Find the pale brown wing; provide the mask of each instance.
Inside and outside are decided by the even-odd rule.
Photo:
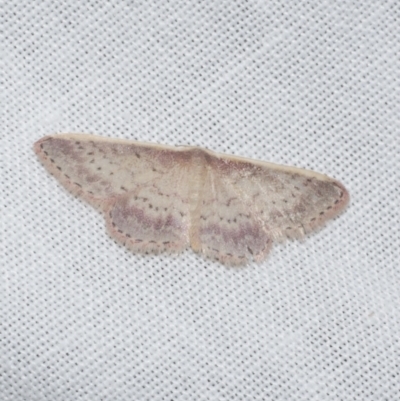
[[[213,154],[210,152],[206,158],[207,171],[200,205],[201,209],[198,232],[201,252],[228,264],[244,264],[250,259],[263,260],[271,247],[272,241],[287,238],[298,238],[322,225],[326,220],[335,216],[345,207],[348,201],[348,193],[340,183],[324,175],[310,171],[252,160],[229,156]]]
[[[47,136],[35,143],[35,150],[44,165],[67,189],[99,208],[104,212],[108,229],[112,236],[134,250],[145,252],[149,251],[156,252],[163,250],[172,251],[180,251],[188,246],[190,221],[189,217],[190,187],[188,182],[191,169],[190,156],[187,152],[176,150],[172,148],[129,141],[111,140],[91,135],[75,134]]]

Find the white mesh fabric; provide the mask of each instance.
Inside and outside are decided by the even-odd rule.
[[[0,133],[0,400],[400,400],[400,193],[400,23],[400,7],[397,1],[330,2],[326,1],[111,1],[19,1],[4,1],[0,6]],[[275,246],[266,262],[238,270],[204,260],[189,250],[178,256],[136,256],[112,241],[105,232],[103,217],[88,205],[70,196],[40,165],[31,147],[44,134],[82,132],[176,145],[197,145],[228,153],[313,169],[341,180],[350,191],[351,203],[347,212],[304,241]]]

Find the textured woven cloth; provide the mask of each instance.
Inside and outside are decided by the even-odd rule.
[[[294,400],[400,400],[400,20],[399,1],[175,1],[3,1],[0,10],[0,399],[4,401],[36,400]],[[346,211],[322,230],[304,240],[276,245],[265,262],[236,269],[205,260],[189,250],[180,255],[138,256],[112,241],[105,231],[103,217],[89,205],[72,197],[39,163],[32,150],[33,143],[46,134],[80,132],[175,145],[196,145],[222,152],[308,168],[338,178],[348,189],[352,200]]]

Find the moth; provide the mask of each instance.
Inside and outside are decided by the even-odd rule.
[[[45,167],[52,174],[72,193],[84,199],[104,214],[108,231],[112,237],[132,250],[140,253],[180,252],[189,247],[201,255],[217,260],[226,265],[244,265],[252,260],[259,262],[265,259],[274,242],[289,238],[301,238],[340,213],[349,201],[349,193],[340,182],[317,172],[219,153],[197,147],[176,147],[133,141],[107,138],[84,134],[61,134],[44,137],[35,143],[34,150]]]

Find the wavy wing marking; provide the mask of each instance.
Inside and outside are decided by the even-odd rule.
[[[113,237],[137,252],[181,251],[189,245],[197,252],[230,265],[244,265],[250,260],[261,261],[266,257],[274,241],[290,238],[299,238],[322,225],[329,219],[337,215],[348,203],[349,196],[342,184],[324,175],[306,170],[220,154],[194,147],[177,149],[171,147],[119,140],[112,140],[96,136],[67,134],[46,137],[35,143],[35,150],[45,167],[67,188],[104,212],[108,230]]]

